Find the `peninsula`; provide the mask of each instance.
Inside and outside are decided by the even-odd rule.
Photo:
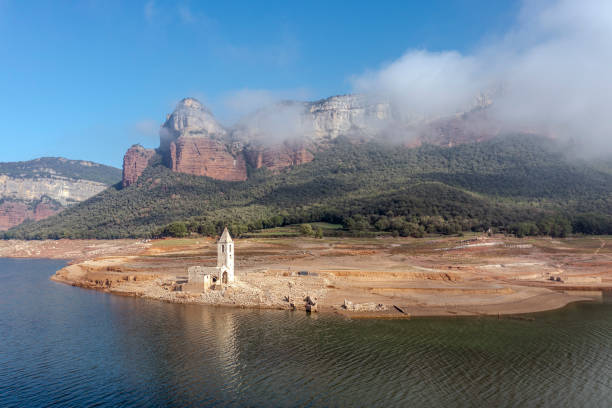
[[[208,238],[145,240],[85,241],[0,241],[0,256],[72,258],[71,263],[51,277],[54,281],[113,294],[134,296],[171,302],[240,307],[306,310],[314,302],[318,312],[338,313],[351,317],[378,317],[510,315],[556,309],[571,302],[598,299],[603,290],[612,290],[612,254],[610,237],[536,238],[514,238],[501,235],[485,236],[480,234],[462,237],[393,238],[259,238],[235,239],[235,282],[204,288],[189,283],[188,268],[197,265],[215,267],[218,255],[216,240]]]

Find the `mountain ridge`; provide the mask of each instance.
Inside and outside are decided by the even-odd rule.
[[[235,235],[264,227],[319,221],[340,223],[349,231],[395,231],[410,235],[422,232],[456,233],[465,230],[481,231],[490,228],[511,232],[518,224],[538,225],[539,232],[564,235],[583,217],[594,213],[601,219],[602,231],[612,227],[612,175],[594,168],[587,163],[573,161],[560,152],[553,140],[533,136],[517,135],[447,147],[425,144],[415,148],[371,142],[356,144],[340,136],[328,148],[317,152],[311,162],[276,173],[265,168],[253,170],[246,181],[228,181],[176,172],[163,165],[160,154],[153,156],[138,181],[124,189],[112,188],[51,218],[14,229],[4,235],[8,238],[112,238],[157,236],[166,224],[184,221],[191,231],[210,234],[226,224]]]
[[[162,157],[164,164],[173,171],[231,181],[243,181],[247,179],[249,167],[256,169],[264,167],[276,171],[307,163],[312,160],[317,151],[325,149],[330,142],[339,137],[347,137],[357,143],[378,138],[384,140],[404,137],[414,131],[411,127],[419,127],[420,134],[402,142],[413,147],[424,143],[450,145],[488,139],[498,134],[500,130],[491,125],[485,126],[487,117],[483,112],[491,103],[490,98],[480,97],[466,112],[447,118],[412,119],[408,122],[398,122],[395,118],[394,107],[388,102],[377,100],[358,94],[338,95],[312,102],[284,101],[262,108],[243,118],[228,129],[218,122],[211,111],[195,98],[188,97],[181,100],[160,128],[160,143],[157,151]],[[123,186],[128,186],[135,182],[153,154],[153,149],[143,150],[135,145],[129,149],[124,158],[128,165],[124,170]]]
[[[38,221],[55,214],[73,204],[84,200],[104,190],[110,185],[120,181],[120,169],[88,161],[78,160],[71,160],[60,157],[43,157],[28,161],[16,162],[0,162],[0,230],[8,229],[29,220]]]

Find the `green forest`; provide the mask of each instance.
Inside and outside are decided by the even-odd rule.
[[[172,172],[155,159],[135,184],[122,190],[117,185],[46,220],[22,225],[4,233],[4,238],[34,239],[181,236],[191,233],[215,235],[226,225],[235,236],[266,228],[318,222],[339,224],[343,227],[328,233],[358,235],[388,234],[418,237],[428,233],[458,234],[464,231],[499,231],[519,235],[548,235],[561,237],[573,233],[612,234],[612,174],[599,166],[568,157],[553,140],[523,135],[503,137],[484,142],[445,147],[426,145],[416,148],[374,143],[354,143],[342,138],[336,139],[329,148],[315,153],[315,161],[278,173],[249,169],[249,179],[244,182],[229,182]]]

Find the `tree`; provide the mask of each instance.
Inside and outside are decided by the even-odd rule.
[[[315,238],[322,239],[323,237],[323,230],[320,226],[316,228],[315,234]]]
[[[169,224],[163,229],[162,234],[163,236],[180,237],[184,237],[186,236],[188,232],[187,227],[184,222],[174,222],[170,224]]]
[[[539,234],[539,230],[536,224],[532,222],[522,222],[520,223],[511,225],[509,229],[513,233],[519,238],[526,236],[531,236]]]
[[[388,217],[384,216],[382,216],[376,221],[375,226],[375,228],[380,231],[384,231],[390,228],[390,223]]]
[[[311,225],[309,224],[301,224],[299,228],[299,231],[301,235],[309,236],[313,235],[313,229]]]
[[[215,236],[216,234],[215,228],[214,224],[210,223],[206,222],[208,223],[203,223],[198,226],[197,231],[199,234],[207,236]]]

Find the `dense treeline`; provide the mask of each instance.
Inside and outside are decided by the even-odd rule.
[[[322,219],[317,217],[285,217],[278,215],[269,219],[246,223],[242,223],[229,220],[216,222],[192,220],[186,222],[176,221],[158,229],[152,236],[159,237],[184,237],[194,233],[207,236],[218,236],[227,225],[232,235],[239,236],[247,233],[264,229],[297,224],[301,221],[300,230],[303,235],[323,235],[323,229],[314,230],[308,223],[317,221],[338,222],[342,225],[343,230],[326,231],[324,235],[357,236],[370,236],[385,233],[397,236],[422,238],[426,234],[441,234],[445,235],[460,234],[466,231],[511,233],[518,237],[537,236],[565,237],[573,233],[599,235],[612,233],[612,218],[597,214],[585,214],[577,215],[572,219],[562,215],[543,215],[536,221],[525,221],[506,225],[502,224],[495,226],[488,224],[476,223],[471,219],[464,218],[446,219],[440,216],[407,217],[403,216],[394,216],[390,212],[389,215],[367,215],[357,214],[338,219],[334,217],[326,217]]]
[[[314,161],[278,174],[263,170],[250,170],[250,179],[245,182],[227,182],[172,172],[164,166],[157,165],[147,168],[137,183],[123,190],[114,187],[47,220],[18,227],[5,233],[4,238],[101,238],[179,236],[191,233],[215,236],[225,224],[236,235],[264,228],[323,221],[343,225],[343,232],[357,235],[381,233],[416,236],[428,233],[454,234],[463,231],[502,231],[525,235],[545,235],[563,236],[573,232],[596,234],[612,233],[612,175],[583,163],[569,161],[551,141],[530,136],[517,136],[448,148],[427,145],[412,149],[372,143],[354,144],[340,138],[327,149],[316,154]]]

